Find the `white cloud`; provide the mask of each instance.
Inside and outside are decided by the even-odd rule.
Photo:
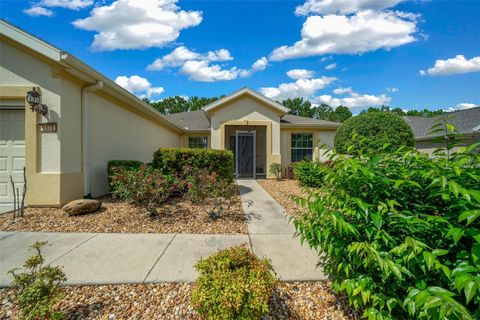
[[[334,107],[341,105],[350,108],[356,108],[372,106],[388,105],[391,100],[391,98],[383,94],[378,96],[366,94],[360,94],[353,92],[348,97],[344,97],[340,98],[329,95],[322,95],[317,97],[315,102],[320,103],[324,103]]]
[[[42,6],[49,7],[60,7],[72,10],[77,10],[85,8],[90,6],[93,5],[94,1],[92,0],[43,0],[38,3]]]
[[[53,11],[50,10],[40,6],[32,6],[31,8],[23,10],[24,13],[30,16],[36,17],[39,16],[44,16],[51,17],[54,15]]]
[[[118,49],[143,49],[151,47],[161,47],[176,40],[179,36],[181,30],[195,26],[201,23],[202,19],[202,12],[198,11],[185,11],[180,9],[176,4],[177,0],[144,0],[140,1],[132,0],[118,0],[108,5],[95,7],[87,18],[75,20],[73,24],[78,28],[91,31],[96,31],[92,45],[92,49],[102,51],[110,51]]]
[[[229,51],[225,49],[221,49],[213,51],[209,51],[204,54],[192,51],[183,46],[179,46],[170,53],[160,58],[158,58],[151,64],[147,66],[147,70],[158,71],[167,68],[173,68],[178,67],[181,74],[188,75],[189,79],[194,81],[209,82],[233,80],[239,77],[248,77],[252,75],[256,72],[264,70],[268,64],[267,58],[263,57],[254,62],[249,69],[242,69],[235,67],[224,69],[220,64],[211,64],[215,62],[234,60]]]
[[[322,57],[320,61],[323,62],[325,62],[333,59],[333,57],[331,56],[324,56],[326,57]]]
[[[315,73],[314,71],[303,69],[293,69],[291,70],[290,70],[286,73],[288,77],[294,80],[303,79],[308,79],[313,77]]]
[[[478,56],[468,60],[462,55],[458,55],[453,58],[445,60],[436,60],[434,66],[425,71],[426,70],[420,70],[420,75],[443,76],[468,73],[475,72],[480,72],[480,56]]]
[[[333,91],[334,94],[339,95],[347,94],[351,94],[353,91],[351,87],[346,87],[348,88],[339,87],[341,88],[338,88],[334,90]]]
[[[161,95],[164,91],[164,87],[152,87],[152,84],[146,79],[137,75],[134,75],[129,77],[125,76],[118,76],[115,80],[116,83],[132,93],[135,94],[141,98],[147,97],[148,98]]]
[[[457,106],[453,107],[449,107],[449,108],[443,111],[450,112],[461,110],[465,110],[470,109],[476,107],[480,107],[480,104],[470,103],[459,103]]]
[[[394,93],[399,91],[399,89],[395,87],[387,87],[386,91],[387,90],[389,92]]]
[[[308,79],[299,79],[294,82],[286,83],[282,83],[277,87],[264,87],[260,88],[260,92],[266,96],[272,99],[280,101],[289,98],[301,97],[305,98],[309,98],[313,96],[317,91],[324,88],[329,85],[337,79],[334,77],[326,77],[324,76],[320,78]]]
[[[381,10],[395,6],[405,0],[308,0],[302,5],[296,7],[295,13],[298,15],[321,14],[349,14],[364,10]]]
[[[383,12],[367,10],[359,12],[351,16],[334,15],[318,16],[312,16],[308,17],[304,24],[301,32],[302,38],[291,46],[282,46],[273,50],[269,59],[277,61],[288,59],[328,54],[355,54],[382,49],[390,49],[402,45],[416,41],[414,34],[417,30],[415,21],[403,19],[394,12],[390,11]]]
[[[337,65],[336,63],[333,63],[328,65],[324,68],[327,70],[331,70],[335,69]]]
[[[225,49],[221,49],[213,51],[209,51],[205,54],[194,52],[183,46],[180,46],[173,50],[171,53],[166,55],[161,58],[157,58],[154,62],[147,67],[148,70],[161,70],[167,67],[178,67],[182,65],[187,61],[191,60],[214,61],[228,61],[233,59],[231,56],[229,51]]]

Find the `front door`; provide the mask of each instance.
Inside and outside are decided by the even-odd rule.
[[[236,171],[237,177],[255,177],[255,156],[255,132],[237,132],[236,137],[237,142],[236,145]]]

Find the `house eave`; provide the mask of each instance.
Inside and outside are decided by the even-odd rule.
[[[341,124],[301,124],[285,123],[281,123],[280,126],[282,128],[305,128],[324,129],[338,129],[340,125]]]

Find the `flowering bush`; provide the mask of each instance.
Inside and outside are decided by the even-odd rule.
[[[480,319],[480,158],[477,144],[454,152],[447,145],[447,150],[436,152],[434,157],[403,147],[396,151],[372,153],[368,152],[350,156],[334,153],[331,158],[333,166],[320,168],[325,180],[324,192],[313,191],[307,196],[294,198],[309,211],[294,221],[298,233],[302,239],[323,253],[321,264],[333,279],[333,288],[338,292],[346,293],[352,306],[363,311],[364,318],[373,319]]]
[[[163,203],[176,191],[182,192],[184,185],[181,179],[175,177],[162,174],[159,170],[147,165],[143,165],[136,170],[121,170],[111,177],[113,193],[113,197],[122,199],[134,204],[146,207],[148,212],[152,215],[156,215],[155,207]]]

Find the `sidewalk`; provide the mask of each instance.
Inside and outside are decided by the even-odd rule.
[[[10,269],[21,266],[25,260],[34,253],[28,247],[36,241],[48,241],[49,245],[42,250],[47,263],[62,266],[67,276],[67,284],[73,285],[82,284],[110,284],[156,282],[190,282],[195,280],[197,275],[193,267],[200,258],[208,256],[221,249],[242,244],[248,244],[257,255],[269,258],[280,279],[287,281],[318,280],[325,278],[323,273],[314,267],[318,259],[316,253],[305,246],[301,247],[299,239],[293,237],[294,228],[286,219],[281,206],[253,180],[238,180],[245,212],[247,213],[249,235],[171,234],[50,233],[38,232],[0,232],[0,286],[9,286],[12,277],[6,274]]]

